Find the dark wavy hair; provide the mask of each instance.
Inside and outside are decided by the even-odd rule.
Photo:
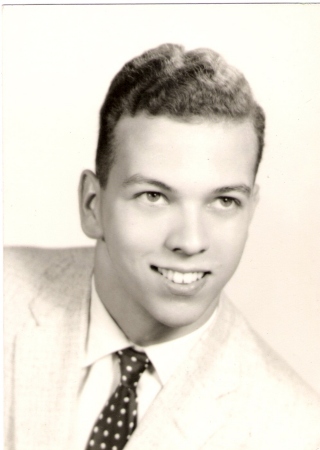
[[[217,53],[210,49],[198,49],[186,52],[182,46],[173,44],[165,44],[148,51],[126,63],[114,78],[112,82],[100,112],[100,127],[96,158],[96,174],[102,187],[106,186],[110,169],[115,159],[114,131],[117,123],[122,116],[134,116],[141,112],[153,116],[162,115],[187,121],[196,118],[242,120],[248,118],[252,120],[258,139],[258,151],[255,169],[256,173],[262,157],[264,142],[265,116],[263,110],[254,99],[249,84],[241,72],[226,63],[224,59]]]

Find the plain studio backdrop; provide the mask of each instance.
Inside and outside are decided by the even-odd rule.
[[[267,120],[265,153],[258,179],[261,189],[261,199],[252,224],[248,244],[237,273],[227,287],[227,292],[263,337],[311,384],[320,392],[320,207],[320,92],[319,85],[320,63],[320,5],[236,5],[149,5],[5,6],[3,17],[4,157],[4,241],[6,245],[62,247],[94,244],[82,234],[79,222],[77,202],[77,186],[80,173],[85,168],[93,168],[98,129],[98,113],[111,79],[124,63],[145,50],[166,42],[181,43],[188,49],[203,47],[213,48],[244,73],[251,85],[257,99],[266,110]]]

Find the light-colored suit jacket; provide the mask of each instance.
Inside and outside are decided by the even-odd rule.
[[[127,450],[320,450],[320,405],[318,397],[298,378],[250,328],[242,316],[227,299],[223,299],[216,323],[205,334],[156,398],[127,445]],[[6,385],[6,450],[71,450],[72,427],[81,373],[79,360],[83,350],[87,333],[90,295],[90,278],[93,262],[93,249],[46,250],[21,248],[11,250],[5,256],[6,324],[5,331]]]

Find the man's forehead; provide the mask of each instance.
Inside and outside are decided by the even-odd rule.
[[[242,184],[241,174],[245,174],[248,181],[247,171],[252,176],[256,158],[258,144],[253,125],[250,120],[240,122],[228,120],[222,121],[199,120],[191,122],[180,121],[164,116],[149,116],[141,114],[135,117],[123,117],[118,123],[116,139],[116,171],[120,176],[120,172],[128,179],[137,173],[141,173],[147,178],[170,181],[170,186],[177,175],[191,183],[199,183],[202,177],[208,178],[212,175],[217,179],[231,175],[233,179],[236,171],[239,174],[237,184]],[[133,178],[136,182],[139,178]]]

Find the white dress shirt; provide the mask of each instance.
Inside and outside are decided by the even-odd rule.
[[[119,382],[120,376],[119,364],[115,352],[124,348],[134,345],[124,334],[111,317],[100,300],[95,288],[94,281],[92,279],[92,289],[88,335],[86,348],[84,350],[82,367],[83,371],[83,378],[78,397],[78,407],[74,433],[75,441],[74,450],[81,450],[85,449],[93,427],[102,409],[115,390]],[[137,388],[138,402],[138,423],[161,389],[166,383],[176,368],[187,355],[200,336],[211,324],[216,316],[215,311],[207,322],[193,332],[177,339],[157,344],[141,347],[135,346],[136,350],[144,350],[153,365],[142,374]]]

